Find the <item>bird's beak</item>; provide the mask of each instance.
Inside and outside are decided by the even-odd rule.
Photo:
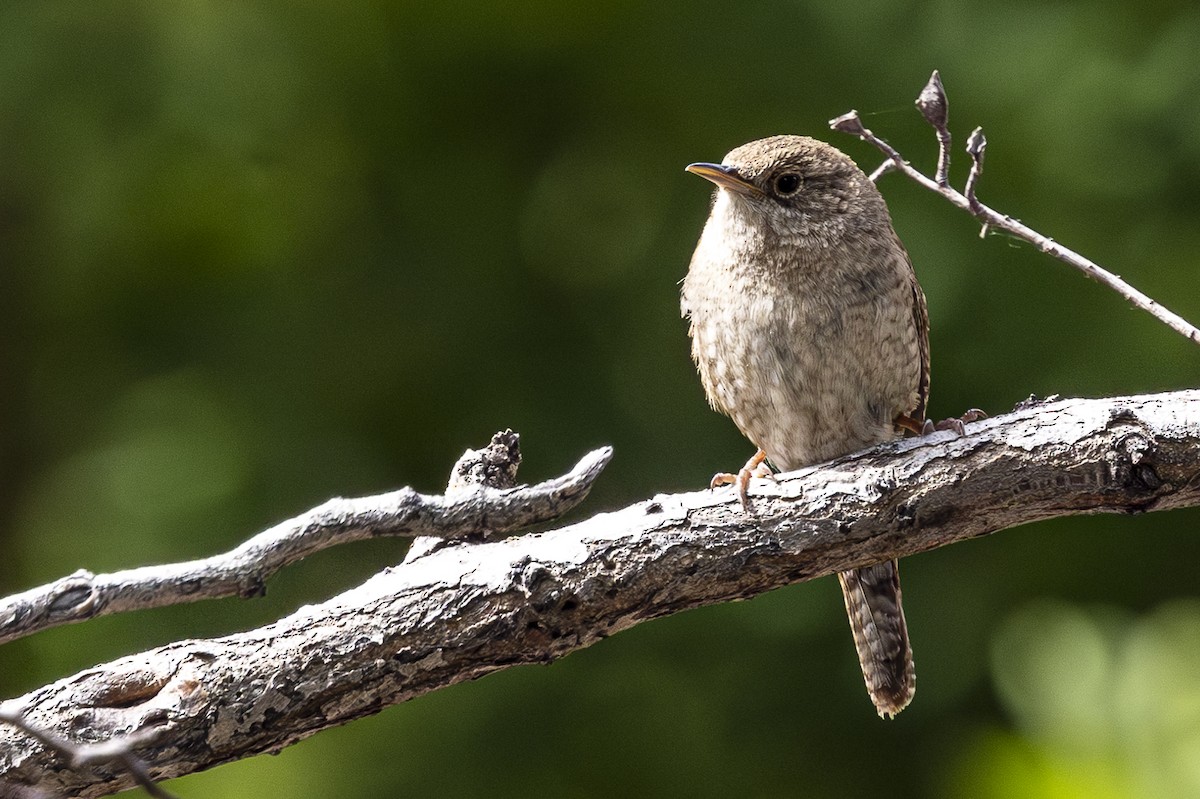
[[[742,178],[733,167],[719,164],[699,162],[688,165],[685,170],[708,180],[720,187],[741,194],[751,196],[763,194],[755,185]]]

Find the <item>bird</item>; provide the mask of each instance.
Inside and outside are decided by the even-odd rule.
[[[784,472],[828,460],[913,432],[929,432],[925,416],[930,381],[929,324],[925,297],[880,191],[854,161],[833,146],[807,136],[781,135],[757,140],[731,150],[720,163],[694,162],[685,169],[715,184],[711,208],[681,287],[681,311],[688,321],[692,356],[711,406],[729,417],[758,450],[737,475],[718,473],[712,484],[734,483],[745,508],[750,477],[768,475],[767,463]],[[897,560],[891,560],[838,574],[867,691],[880,717],[892,718],[908,705],[915,691],[914,661],[902,604]]]

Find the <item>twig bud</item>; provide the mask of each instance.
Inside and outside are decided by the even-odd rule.
[[[987,141],[981,127],[976,127],[967,139],[966,150],[974,161],[981,164],[984,159]]]
[[[865,135],[866,131],[856,110],[852,110],[844,114],[829,121],[829,126],[834,130],[852,135],[861,137]]]
[[[927,122],[938,131],[944,131],[948,125],[948,102],[938,70],[934,70],[929,80],[915,101],[916,106]]]

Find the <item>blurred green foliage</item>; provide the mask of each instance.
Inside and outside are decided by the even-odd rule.
[[[554,475],[601,442],[618,453],[586,507],[594,512],[664,491],[694,488],[750,452],[731,424],[708,410],[690,363],[676,292],[707,209],[709,187],[681,170],[758,136],[791,131],[829,138],[869,168],[879,159],[866,145],[826,132],[825,121],[851,108],[919,165],[933,168],[934,140],[910,104],[933,67],[943,70],[958,144],[980,123],[990,140],[982,197],[1115,271],[1189,319],[1200,320],[1200,8],[1191,3],[865,2],[518,4],[55,0],[0,5],[0,593],[21,590],[83,567],[98,571],[210,554],[323,499],[409,485],[435,492],[458,454],[506,426],[523,433],[527,481]],[[1170,797],[1200,795],[1198,512],[1057,520],[906,560],[906,602],[921,681],[914,705],[891,724],[876,719],[863,690],[837,589],[827,580],[646,624],[547,668],[519,668],[436,693],[286,750],[174,782],[182,796],[617,795]],[[1200,351],[1118,298],[1025,246],[991,236],[939,199],[892,175],[881,184],[930,300],[935,417],[976,405],[998,413],[1029,394],[1102,395],[1197,385]],[[246,629],[350,586],[403,554],[400,542],[374,542],[321,554],[271,580],[269,597],[139,613],[46,632],[0,649],[0,695],[11,696],[105,659],[171,640]]]

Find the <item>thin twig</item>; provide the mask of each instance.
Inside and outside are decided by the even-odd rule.
[[[888,171],[899,171],[929,190],[939,194],[985,224],[984,233],[990,227],[1005,231],[1036,246],[1040,250],[1065,263],[1113,290],[1136,307],[1143,310],[1193,342],[1200,345],[1200,329],[1092,261],[1037,232],[1015,219],[998,212],[977,200],[975,192],[982,168],[983,146],[986,142],[979,128],[971,137],[976,143],[972,166],[973,180],[968,178],[969,194],[961,193],[950,186],[927,176],[910,165],[900,153],[864,126],[856,110],[829,121],[832,129],[855,136],[879,149],[887,157]],[[881,167],[871,174],[873,180],[886,173]],[[973,145],[968,141],[968,153]]]
[[[972,165],[965,186],[964,193],[969,203],[972,213],[978,214],[981,206],[976,194],[977,184],[982,174],[987,142],[986,138],[981,127],[975,127],[968,139],[966,149],[972,160]]]
[[[349,499],[333,499],[297,517],[266,530],[228,552],[195,561],[144,567],[97,575],[83,569],[58,581],[0,600],[0,644],[56,626],[111,614],[232,596],[250,597],[263,595],[267,579],[282,568],[320,550],[353,541],[379,537],[491,537],[559,517],[583,501],[598,475],[611,458],[611,448],[605,447],[587,454],[568,474],[534,485],[500,489],[479,485],[463,487],[444,496],[423,495],[409,488],[378,496]]]
[[[869,178],[872,182],[876,182],[882,177],[890,172],[895,170],[895,164],[890,160],[886,160],[870,174]]]
[[[152,743],[160,735],[161,729],[149,728],[127,735],[92,744],[76,743],[54,735],[33,724],[18,712],[0,708],[0,723],[6,723],[18,729],[67,759],[73,768],[77,769],[107,763],[117,763],[132,775],[137,785],[143,788],[153,799],[176,799],[175,795],[160,787],[149,774],[145,763],[133,753],[133,749]]]

